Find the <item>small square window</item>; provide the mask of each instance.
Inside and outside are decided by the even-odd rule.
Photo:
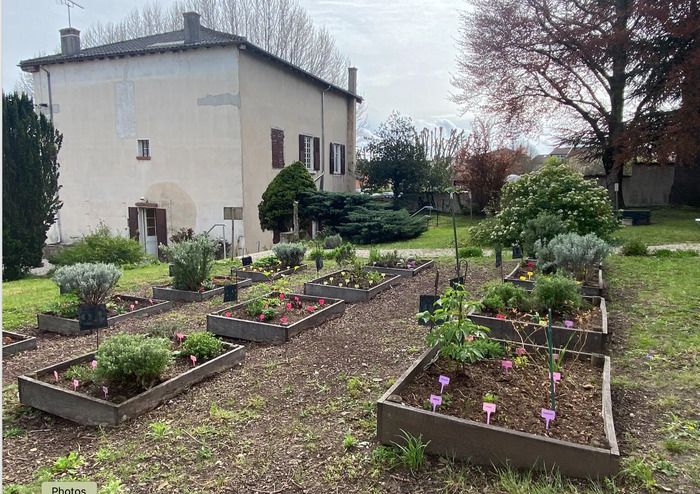
[[[148,139],[138,139],[138,150],[137,159],[150,159],[150,143]]]

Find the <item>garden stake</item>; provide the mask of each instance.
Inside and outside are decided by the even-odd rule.
[[[457,239],[456,219],[455,215],[454,204],[454,192],[450,192],[451,206],[451,211],[453,227],[453,236],[455,248],[456,264],[456,277],[459,278],[460,270],[459,253],[459,249]]]
[[[553,340],[552,331],[552,311],[550,307],[548,310],[548,318],[547,339],[548,345],[549,367],[550,386],[551,404],[551,410],[556,410],[555,388],[554,377],[554,366],[553,355],[552,338]]]

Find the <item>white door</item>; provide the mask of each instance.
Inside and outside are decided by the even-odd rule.
[[[145,235],[141,235],[140,238],[141,242],[145,249],[145,253],[158,257],[158,241],[156,231],[156,212],[155,208],[140,208],[139,223],[140,223],[139,228],[141,232],[145,232]]]

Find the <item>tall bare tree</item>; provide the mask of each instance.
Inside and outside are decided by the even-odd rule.
[[[182,11],[196,11],[201,14],[203,24],[212,29],[243,36],[253,43],[281,58],[317,76],[341,86],[346,87],[348,59],[339,50],[332,35],[323,27],[316,27],[305,9],[298,4],[297,0],[178,0],[167,9],[156,3],[149,3],[133,10],[119,22],[95,23],[83,32],[84,46],[94,46],[169,31],[182,29]]]

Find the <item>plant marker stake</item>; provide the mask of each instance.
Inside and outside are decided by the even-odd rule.
[[[545,419],[546,423],[546,430],[548,431],[549,429],[550,421],[554,420],[556,416],[556,412],[554,410],[550,410],[543,408],[541,410],[541,417]]]
[[[513,362],[509,360],[502,360],[502,367],[505,371],[506,375],[508,375],[509,371],[513,366]]]
[[[517,348],[516,349],[516,353],[518,356],[522,356],[526,354],[527,352],[525,348],[523,347],[519,347]]]
[[[195,355],[191,355],[190,358],[192,362],[193,367],[195,366],[197,361],[197,357]]]
[[[181,344],[185,337],[185,335],[181,333],[176,333],[176,337],[179,343],[180,344]]]
[[[77,379],[73,379],[72,383],[74,390],[75,391],[76,391],[79,385],[79,381]]]
[[[432,405],[432,411],[435,412],[437,406],[441,405],[442,401],[442,397],[438,395],[431,395],[430,398],[430,402]]]
[[[442,394],[445,386],[449,384],[450,383],[450,379],[448,376],[440,375],[439,378],[439,382],[441,385],[441,389],[440,393]]]
[[[59,376],[58,372],[54,370],[53,372],[56,383],[57,382],[59,381]]]
[[[94,370],[95,370],[97,366],[97,361],[93,359],[90,363],[90,365],[93,371]]]
[[[106,386],[102,386],[102,392],[103,390],[105,400],[107,399],[108,393],[108,387]]]
[[[550,377],[553,378],[554,384],[554,389],[556,392],[556,385],[561,379],[561,373],[559,372],[554,372],[552,375],[550,372]]]
[[[574,325],[574,322],[571,320],[566,320],[565,319],[564,324],[567,329],[571,329]]]
[[[492,413],[495,413],[496,409],[496,404],[494,403],[490,403],[484,402],[483,405],[483,411],[487,413],[486,424],[489,425],[490,423],[490,417]]]
[[[553,351],[552,344],[553,346],[552,325],[552,311],[550,307],[548,310],[547,333],[547,339],[549,359],[550,375],[550,388],[551,410],[556,410],[555,388],[555,384],[553,375],[554,369]]]

